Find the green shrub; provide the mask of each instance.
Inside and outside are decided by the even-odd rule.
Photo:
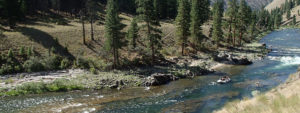
[[[23,56],[24,54],[25,56],[25,47],[23,45],[19,50],[19,55]]]
[[[53,47],[51,47],[50,51],[53,55],[54,54],[56,53],[56,49]]]
[[[28,57],[32,56],[32,55],[33,51],[32,53],[33,49],[32,50],[33,46],[32,48],[28,47],[27,50],[27,55]]]
[[[9,84],[14,82],[15,81],[11,78],[9,78],[5,80],[5,84]]]
[[[76,66],[75,64],[76,68],[89,69],[90,67],[89,61],[83,58],[80,57],[76,59]]]
[[[44,67],[45,65],[46,70],[56,70],[60,69],[61,61],[62,61],[62,57],[55,55],[54,56],[50,56],[44,59],[43,61]]]
[[[60,68],[61,69],[66,69],[71,66],[71,61],[66,58],[65,57],[62,61],[61,59]]]
[[[46,89],[51,92],[65,91],[78,90],[83,89],[83,86],[79,85],[79,84],[67,79],[57,79],[51,83],[46,85]]]
[[[0,69],[0,73],[1,75],[5,74],[14,73],[14,67],[11,65],[5,64],[3,65],[2,65]]]
[[[91,66],[90,71],[92,74],[97,74],[97,70],[93,67],[92,68]]]
[[[30,58],[29,60],[25,61],[25,63],[23,65],[24,70],[27,72],[33,72],[42,71],[46,68],[44,66],[40,61],[40,60],[34,57]]]
[[[11,49],[9,49],[8,54],[7,56],[11,58],[15,55],[13,55],[13,50]]]
[[[31,83],[26,83],[16,88],[17,91],[20,92],[24,92],[24,94],[38,94],[42,93],[46,91],[45,84],[42,82],[29,82]]]

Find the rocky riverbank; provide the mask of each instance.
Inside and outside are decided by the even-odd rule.
[[[167,65],[150,67],[141,67],[129,70],[116,71],[106,72],[100,72],[97,74],[93,74],[85,70],[76,69],[59,71],[48,72],[28,73],[23,73],[11,75],[6,75],[0,78],[0,89],[1,95],[17,95],[18,91],[28,90],[28,87],[33,88],[40,87],[44,88],[43,91],[60,91],[63,89],[57,88],[57,90],[52,90],[52,87],[55,82],[56,87],[62,84],[57,84],[57,81],[64,81],[69,84],[65,85],[63,91],[67,90],[72,89],[67,87],[80,87],[80,89],[95,89],[97,90],[105,88],[114,88],[121,89],[127,87],[150,86],[154,86],[166,84],[172,81],[184,78],[192,78],[196,76],[206,75],[214,72],[214,69],[219,67],[223,65],[248,65],[252,63],[252,61],[262,59],[268,52],[265,44],[262,44],[254,42],[256,43],[247,44],[243,47],[227,48],[222,48],[217,51],[219,52],[204,53],[200,53],[196,56],[172,57],[166,57]],[[41,83],[43,86],[34,86],[34,83]],[[6,93],[12,91],[15,93]],[[31,91],[26,93],[32,93]]]

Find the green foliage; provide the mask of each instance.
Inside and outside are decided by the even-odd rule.
[[[84,89],[83,85],[77,82],[66,79],[57,79],[50,83],[38,82],[33,82],[25,83],[19,86],[18,86],[14,89],[8,90],[10,91],[0,90],[0,96],[15,96],[27,94],[40,94],[46,92],[62,92],[74,90],[80,90]]]
[[[291,10],[287,11],[286,18],[289,19],[291,18],[291,11],[289,11]]]
[[[187,0],[179,0],[178,3],[179,1],[178,5],[179,3],[178,10],[178,14],[176,18],[176,22],[177,30],[176,28],[177,38],[178,36],[177,41],[177,45],[178,43],[181,47],[182,45],[182,55],[184,55],[184,51],[185,47],[188,43],[188,38],[190,31],[189,33],[190,23],[190,2]]]
[[[56,51],[55,47],[51,47],[50,51],[53,55],[54,53],[55,55]]]
[[[25,61],[25,63],[23,65],[24,70],[27,72],[36,72],[45,70],[45,68],[41,61],[37,58],[35,57],[31,57],[29,60]]]
[[[146,35],[149,41],[148,41],[147,45],[149,46],[149,50],[151,50],[152,62],[154,65],[155,57],[161,48],[161,30],[159,29],[160,25],[157,9],[154,8],[157,7],[153,0],[137,0],[137,4],[138,8],[137,9],[137,13],[139,14],[139,18],[146,24],[142,25],[146,28]]]
[[[108,0],[107,5],[106,15],[105,24],[105,35],[106,39],[105,43],[105,47],[107,51],[112,51],[114,62],[114,66],[115,68],[118,63],[119,65],[119,51],[117,51],[125,45],[123,38],[123,34],[121,31],[124,27],[124,26],[120,21],[120,19],[118,9],[117,0]]]
[[[90,68],[89,61],[84,58],[80,57],[79,56],[76,60],[76,62],[74,62],[74,64],[75,68],[88,69]]]
[[[92,67],[88,70],[93,74],[97,74],[97,70],[93,67]]]
[[[27,56],[29,57],[33,55],[33,47],[30,48],[29,46],[27,49]]]
[[[62,58],[60,65],[60,69],[66,69],[71,66],[72,62],[66,58],[64,58],[63,60]]]
[[[14,82],[15,81],[11,78],[6,79],[4,82],[6,83],[4,84],[9,84]]]
[[[53,56],[46,57],[43,61],[43,64],[46,70],[56,70],[60,69],[62,58],[62,57],[55,55]]]
[[[130,45],[134,48],[136,48],[137,44],[136,42],[138,37],[138,30],[139,32],[138,26],[136,20],[136,18],[134,18],[131,23],[130,28],[128,30],[127,35],[127,39],[130,40]]]
[[[13,50],[11,49],[9,49],[7,56],[11,58],[14,57]]]
[[[25,56],[25,47],[23,45],[19,50],[19,55],[23,56],[24,54]]]
[[[204,35],[202,34],[202,30],[201,26],[209,19],[210,11],[209,9],[210,5],[210,1],[208,0],[192,0],[191,15],[191,24],[190,28],[191,34],[191,38],[194,48],[196,48],[196,49],[200,47],[204,38]]]
[[[215,43],[215,44],[219,45],[220,44],[220,40],[222,40],[223,36],[222,24],[222,20],[224,9],[224,1],[222,0],[218,0],[213,6],[213,25],[212,38]]]
[[[294,14],[292,24],[295,25],[296,25],[296,16]]]
[[[45,85],[46,87],[44,88],[48,90],[46,91],[55,92],[64,91],[79,90],[83,89],[83,86],[78,83],[75,82],[67,79],[57,79],[51,83]]]
[[[4,55],[1,55],[0,62],[0,75],[7,74],[15,73],[20,72],[22,71],[22,67],[20,63],[17,59],[13,57],[9,57]]]

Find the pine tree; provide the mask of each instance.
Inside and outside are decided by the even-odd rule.
[[[292,11],[288,10],[286,16],[286,17],[288,21],[291,17],[291,12]]]
[[[136,23],[136,18],[134,18],[131,23],[130,28],[128,30],[127,35],[127,39],[130,40],[130,45],[134,46],[132,47],[135,48],[136,48],[137,44],[136,42],[138,37],[138,30],[139,32],[137,21]]]
[[[275,24],[275,28],[279,28],[281,24],[282,18],[281,14],[277,14],[279,13],[275,14],[275,21],[274,19],[275,23],[273,24]]]
[[[241,0],[240,3],[238,11],[238,27],[237,25],[239,32],[239,44],[241,47],[242,43],[242,39],[243,35],[246,30],[249,20],[248,9],[247,2],[246,4],[245,0]]]
[[[251,15],[251,21],[250,30],[250,34],[251,38],[250,36],[251,39],[251,41],[254,35],[254,33],[256,29],[256,20],[257,16],[255,11],[253,11]]]
[[[213,6],[213,29],[212,38],[217,46],[218,45],[220,44],[220,41],[223,37],[222,22],[223,15],[224,9],[224,1],[222,0],[218,0]]]
[[[296,25],[296,16],[294,14],[293,19],[293,23],[291,24]]]
[[[106,39],[105,44],[105,48],[107,51],[111,51],[113,55],[113,67],[116,68],[119,63],[119,49],[123,47],[124,45],[123,37],[122,34],[124,34],[120,31],[124,28],[124,25],[120,23],[120,19],[118,9],[117,0],[108,0],[106,8],[105,28],[105,35]]]
[[[148,44],[150,48],[152,56],[152,65],[154,64],[155,60],[155,56],[159,49],[161,49],[161,33],[160,29],[157,28],[161,26],[160,25],[159,19],[157,15],[157,11],[154,8],[155,2],[154,4],[153,0],[137,0],[137,4],[138,6],[137,11],[139,14],[140,19],[145,22],[146,32],[147,38],[149,39],[149,43]]]
[[[202,29],[201,26],[208,20],[210,13],[210,12],[209,8],[210,4],[209,0],[192,0],[192,4],[191,11],[190,16],[191,14],[191,24],[190,28],[192,44],[194,47],[195,48],[199,48],[201,46],[202,42],[202,41],[204,37],[202,33]]]
[[[226,16],[229,18],[228,23],[229,26],[228,31],[228,35],[227,39],[228,43],[232,42],[233,46],[235,46],[235,41],[236,37],[235,34],[237,13],[238,9],[237,0],[231,0],[230,2],[229,0],[229,5],[227,10],[226,12]],[[233,28],[233,33],[232,31]]]
[[[180,45],[181,45],[182,52],[182,56],[184,56],[184,52],[185,48],[188,43],[188,38],[190,31],[189,33],[190,21],[190,14],[189,16],[190,8],[190,4],[188,0],[178,0],[179,4],[178,9],[178,13],[176,19],[177,33],[178,39],[177,43]]]

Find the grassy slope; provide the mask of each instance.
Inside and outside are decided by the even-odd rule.
[[[239,101],[232,102],[228,103],[225,107],[220,110],[215,112],[216,113],[295,113],[300,112],[300,107],[299,109],[300,101],[300,79],[299,81],[300,75],[299,77],[300,72],[298,72],[292,75],[291,75],[289,79],[286,83],[281,85],[274,89],[264,94],[262,94],[258,95],[251,99],[246,99]]]
[[[98,57],[104,54],[103,51],[103,43],[105,39],[104,34],[104,25],[98,24],[94,25],[95,37],[96,41],[91,41],[90,36],[90,24],[86,24],[86,28],[87,46],[82,44],[82,28],[81,23],[76,20],[68,20],[70,21],[69,25],[64,26],[62,25],[58,25],[54,23],[46,23],[40,21],[28,24],[19,24],[17,29],[14,31],[5,30],[4,35],[6,36],[6,40],[0,40],[5,45],[0,47],[0,53],[6,53],[10,47],[17,51],[21,46],[29,47],[32,46],[34,47],[36,51],[42,55],[48,55],[48,51],[51,47],[55,47],[58,51],[62,51],[66,46],[71,54],[75,57],[80,55],[86,57]],[[175,35],[175,30],[176,28],[174,24],[169,22],[161,22],[162,27],[161,27],[163,39],[166,44],[162,46],[174,46],[176,38]],[[130,22],[132,18],[129,16],[121,14],[122,20],[122,24],[123,23],[129,26]],[[209,26],[205,24],[204,31],[205,35],[208,35]],[[55,39],[57,39],[60,45],[56,46],[56,44]],[[177,51],[178,47],[171,47]],[[61,52],[61,55],[64,55],[66,53]],[[128,27],[127,27],[124,30],[125,33]],[[127,52],[125,51],[122,53],[127,54]],[[140,36],[143,37],[143,32]],[[141,43],[144,41],[140,39]]]

